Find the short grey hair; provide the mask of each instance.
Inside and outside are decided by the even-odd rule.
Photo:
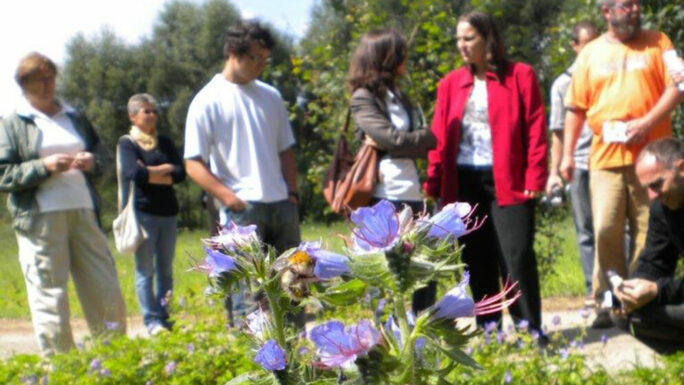
[[[132,96],[131,97],[128,102],[127,107],[129,115],[136,115],[140,109],[143,104],[150,104],[156,107],[157,105],[156,99],[151,95],[146,93],[139,93]]]
[[[677,161],[684,159],[684,143],[680,140],[673,138],[665,138],[650,142],[643,148],[638,157],[637,162],[641,161],[644,158],[649,155],[653,156],[657,162],[663,164],[666,168],[673,170]]]

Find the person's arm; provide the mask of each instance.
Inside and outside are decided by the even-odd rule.
[[[281,170],[287,186],[288,192],[288,200],[293,203],[299,204],[298,188],[297,183],[297,176],[296,161],[293,149],[291,148],[279,153],[281,165]]]
[[[563,101],[567,88],[570,79],[568,75],[562,73],[554,82],[550,91],[549,129],[551,130],[550,170],[549,176],[546,186],[546,192],[548,196],[556,186],[562,187],[563,183],[559,170],[562,157],[564,118],[565,116],[565,108]]]
[[[185,166],[187,174],[203,189],[212,196],[219,200],[225,206],[234,211],[241,211],[245,209],[246,203],[237,196],[230,188],[226,186],[212,174],[200,158],[185,159]]]
[[[627,143],[634,143],[643,142],[652,129],[663,119],[668,116],[678,104],[680,100],[680,94],[675,84],[667,87],[654,107],[650,109],[646,115],[636,119],[631,120],[626,123]]]
[[[563,130],[553,130],[551,136],[550,171],[546,186],[546,194],[550,195],[554,188],[563,186],[563,181],[560,175],[560,165],[562,156],[563,138]]]
[[[575,167],[574,160],[574,150],[583,125],[586,118],[586,113],[584,110],[577,108],[567,108],[564,129],[564,136],[562,150],[562,158],[559,170],[562,178],[568,182],[572,182]]]
[[[531,198],[536,196],[544,190],[548,175],[548,148],[546,135],[547,129],[543,104],[540,90],[535,73],[531,67],[524,66],[516,76],[519,76],[519,84],[523,105],[523,115],[525,131],[524,136],[525,141],[524,146],[527,150],[527,167],[525,170],[525,195]]]
[[[166,144],[165,146],[165,150],[169,158],[172,169],[170,175],[174,184],[180,183],[185,180],[186,174],[183,162],[173,142],[170,138],[165,139]]]
[[[356,125],[361,131],[372,139],[377,144],[377,148],[395,157],[419,158],[424,157],[429,149],[434,147],[435,143],[435,139],[429,130],[406,131],[393,129],[392,124],[376,103],[375,99],[371,92],[365,89],[359,89],[354,92],[350,101],[350,105],[352,118]]]
[[[424,190],[428,196],[436,199],[440,198],[441,182],[443,170],[442,165],[442,156],[444,149],[446,139],[447,123],[446,117],[449,109],[449,85],[448,81],[442,80],[438,86],[435,105],[435,109],[431,126],[431,131],[436,139],[436,147],[432,150],[428,152],[427,178],[423,185]]]

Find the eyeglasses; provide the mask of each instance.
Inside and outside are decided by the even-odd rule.
[[[639,8],[640,4],[638,0],[631,0],[633,1],[628,1],[621,3],[614,3],[613,6],[614,9],[618,9],[624,12],[628,12],[632,10],[636,7]]]

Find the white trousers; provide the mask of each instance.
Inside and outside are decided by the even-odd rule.
[[[115,264],[109,251],[106,238],[99,227],[93,209],[75,209],[37,214],[31,232],[16,231],[21,267],[24,275],[33,325],[41,353],[46,356],[59,352],[64,352],[75,346],[69,321],[70,314],[67,290],[68,276],[71,275],[91,333],[96,336],[108,331],[119,333],[126,333],[125,306],[118,280]]]

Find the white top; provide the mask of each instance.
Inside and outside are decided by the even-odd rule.
[[[492,167],[492,153],[491,132],[488,117],[488,107],[486,81],[474,78],[474,84],[465,108],[462,121],[461,134],[457,164],[461,166],[480,167]]]
[[[406,158],[393,158],[388,155],[384,155],[381,159],[378,166],[379,177],[379,181],[376,185],[373,196],[377,198],[399,201],[421,201],[422,199],[418,174],[414,160]],[[410,118],[408,113],[405,108],[396,96],[392,92],[388,90],[384,100],[386,104],[393,130],[398,130],[407,131],[410,127]]]
[[[78,153],[85,150],[85,143],[75,129],[71,120],[66,113],[72,109],[63,104],[61,110],[51,117],[32,107],[26,99],[22,99],[17,108],[17,114],[32,118],[41,134],[38,152],[41,159],[59,152],[74,156]],[[83,172],[77,169],[71,169],[60,173],[53,173],[43,182],[37,188],[36,196],[39,212],[43,213],[75,209],[93,209],[93,204]]]
[[[288,196],[287,186],[282,173],[279,154],[292,146],[295,142],[285,106],[279,92],[274,88],[258,80],[242,85],[230,82],[221,74],[217,74],[196,95],[190,105],[186,121],[184,159],[200,158],[205,164],[209,164],[210,171],[242,200],[265,203],[286,200]]]
[[[552,85],[551,92],[549,123],[549,129],[552,131],[563,130],[565,118],[566,110],[564,103],[565,96],[570,84],[572,73],[575,65],[573,64],[568,70],[556,78]],[[575,164],[576,168],[583,170],[588,170],[588,158],[593,134],[586,121],[583,126],[575,148],[574,155]]]

